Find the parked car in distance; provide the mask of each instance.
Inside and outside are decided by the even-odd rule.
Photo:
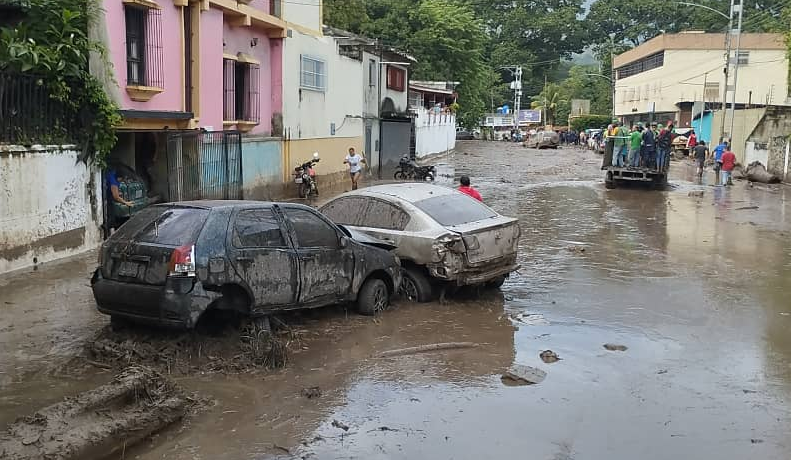
[[[500,287],[508,275],[519,268],[516,259],[520,230],[517,219],[500,215],[482,203],[453,189],[424,183],[403,183],[374,186],[346,193],[330,201],[320,208],[321,212],[334,221],[345,226],[393,243],[404,268],[402,291],[408,298],[422,302],[432,298],[432,285],[486,285]]]
[[[456,139],[459,140],[474,140],[475,138],[474,133],[470,131],[462,129],[458,129],[456,133]]]
[[[385,308],[401,282],[401,267],[391,244],[338,227],[312,208],[299,204],[244,201],[194,201],[155,205],[141,210],[115,232],[101,247],[98,267],[90,281],[99,311],[112,317],[181,328],[193,328],[204,313],[213,309],[226,310],[254,317],[281,310],[318,307],[355,300],[360,313],[373,314]]]
[[[548,148],[558,148],[560,143],[559,136],[556,131],[539,131],[536,133],[530,135],[524,143],[524,147],[541,149]]]

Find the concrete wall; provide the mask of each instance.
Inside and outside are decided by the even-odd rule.
[[[615,85],[616,97],[615,111],[618,116],[647,112],[649,103],[656,102],[655,112],[677,112],[678,108],[675,104],[682,101],[703,101],[704,79],[707,84],[718,82],[720,86],[715,100],[708,96],[706,102],[720,102],[724,78],[722,70],[724,63],[723,50],[684,50],[674,49],[665,51],[663,66],[625,78],[617,80]],[[788,60],[783,49],[749,49],[749,64],[739,66],[737,89],[737,103],[767,104],[785,104],[788,93]]]
[[[746,141],[750,135],[764,116],[766,112],[766,108],[758,108],[754,109],[739,110],[735,111],[735,116],[733,126],[733,135],[731,136],[732,150],[736,156],[737,162],[745,165]],[[715,134],[712,142],[718,142],[719,133],[723,115],[723,111],[718,111],[713,114],[712,129]],[[730,125],[731,121],[730,117],[726,117],[726,121],[725,132],[730,131]]]
[[[353,147],[358,151],[362,151],[364,139],[360,136],[344,138],[322,138],[284,141],[284,157],[285,161],[283,170],[284,176],[282,181],[289,183],[293,180],[291,173],[295,166],[303,163],[312,157],[313,152],[319,152],[321,160],[314,169],[319,177],[320,186],[333,185],[348,179],[348,166],[343,163],[349,147]],[[368,173],[364,167],[364,174]]]
[[[96,247],[101,241],[99,226],[102,221],[101,174],[77,160],[78,152],[75,147],[43,146],[22,147],[2,145],[0,149],[0,251],[0,273],[24,268],[59,258],[77,254]]]
[[[282,142],[278,138],[244,137],[242,141],[242,173],[243,177],[242,186],[244,199],[255,200],[272,200],[281,196],[283,189],[283,175],[284,167],[282,155]]]
[[[223,123],[223,28],[223,14],[220,10],[212,8],[210,10],[201,12],[200,19],[201,23],[200,30],[200,89],[199,93],[200,103],[200,116],[199,125],[209,130],[223,130]]]
[[[323,159],[317,170],[321,175],[323,169],[328,174],[345,170],[342,159],[351,145],[360,151],[363,147],[363,83],[362,62],[338,55],[335,40],[330,37],[319,37],[294,31],[292,37],[284,40],[283,93],[283,117],[286,157],[288,165],[305,161],[317,150]],[[302,54],[325,61],[326,83],[324,92],[300,87],[300,66]],[[286,168],[285,175],[291,172]],[[333,157],[332,161],[324,160]]]
[[[789,155],[791,153],[789,145],[791,141],[791,109],[786,107],[771,107],[766,109],[765,115],[748,137],[748,146],[753,143],[753,150],[762,157],[755,157],[765,165],[768,171],[777,175],[787,182],[791,181],[791,167]]]
[[[456,122],[454,115],[441,113],[437,115],[431,111],[419,110],[415,119],[416,155],[418,158],[447,151],[455,148]]]

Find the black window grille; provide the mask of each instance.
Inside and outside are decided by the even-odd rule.
[[[53,97],[53,92],[47,84],[48,80],[45,76],[0,72],[0,143],[29,144],[37,143],[52,144],[77,142],[81,139],[76,135],[82,131],[77,109]],[[76,82],[68,82],[71,87]]]
[[[260,68],[258,64],[237,61],[232,59],[224,59],[223,68],[223,115],[225,121],[242,121],[259,123],[260,119],[260,92],[259,88]]]
[[[157,9],[141,7],[134,5],[125,5],[127,69],[127,85],[133,85],[157,87],[164,87],[162,31],[161,20],[161,11]]]
[[[617,79],[621,79],[625,78],[650,70],[664,66],[664,51],[661,51],[638,60],[616,69],[616,73]]]

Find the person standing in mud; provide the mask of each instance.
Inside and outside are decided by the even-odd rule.
[[[635,168],[640,166],[641,157],[642,133],[642,125],[634,125],[629,136],[629,154],[627,164],[629,166]]]
[[[732,172],[735,167],[736,158],[734,153],[727,147],[722,156],[722,185],[724,186],[733,185],[731,176]]]
[[[471,186],[471,182],[469,176],[461,176],[460,181],[460,186],[457,190],[481,202],[483,202],[481,194],[477,190]]]
[[[728,143],[723,139],[720,143],[714,150],[714,163],[715,179],[715,183],[719,185],[720,183],[720,178],[722,167],[722,157],[724,153],[728,148]]]
[[[650,129],[645,129],[642,135],[641,157],[642,157],[644,166],[650,168],[656,168],[656,150],[655,131],[657,126],[656,123],[651,123]]]
[[[702,180],[702,175],[704,170],[705,162],[708,156],[708,150],[704,141],[700,140],[695,147],[693,147],[691,152],[695,159],[697,167],[696,173],[697,173],[698,180]]]
[[[362,172],[361,164],[367,164],[365,158],[360,155],[357,155],[354,148],[350,147],[348,151],[348,155],[345,157],[344,164],[349,164],[349,171],[352,184],[352,190],[357,190],[358,186],[358,182]]]

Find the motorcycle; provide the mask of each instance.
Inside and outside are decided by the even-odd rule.
[[[312,159],[296,167],[294,171],[294,183],[297,184],[300,198],[306,199],[311,195],[319,196],[315,171],[312,167],[320,161],[318,152],[315,152]]]
[[[399,165],[394,174],[394,179],[399,180],[407,180],[434,181],[436,173],[436,169],[434,165],[424,166],[420,166],[413,160],[406,156],[401,158]]]

